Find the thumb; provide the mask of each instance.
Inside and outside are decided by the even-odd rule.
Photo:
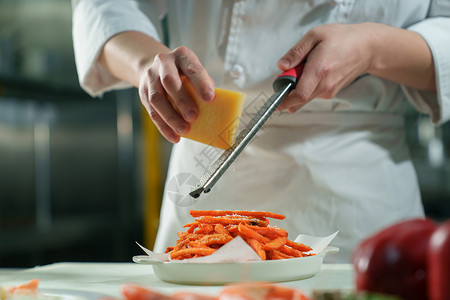
[[[290,49],[287,52],[283,57],[281,57],[277,64],[278,68],[283,71],[290,69],[298,65],[303,61],[304,61],[309,53],[316,44],[316,40],[307,34]]]

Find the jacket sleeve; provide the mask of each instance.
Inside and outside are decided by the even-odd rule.
[[[450,0],[432,0],[428,18],[409,27],[408,29],[417,32],[424,38],[428,45],[432,54],[435,69],[437,89],[437,94],[421,91],[403,86],[402,87],[407,97],[411,102],[419,111],[430,115],[432,122],[438,125],[442,124],[450,119],[450,29]]]
[[[159,15],[162,9],[157,5],[153,6],[150,2],[129,0],[72,0],[73,14],[73,21],[72,33],[73,37],[75,60],[80,84],[82,88],[92,96],[97,96],[109,90],[128,87],[131,85],[116,78],[105,69],[101,65],[98,61],[99,55],[105,43],[112,37],[120,32],[129,31],[137,31],[142,32],[160,41],[161,27],[160,29]]]

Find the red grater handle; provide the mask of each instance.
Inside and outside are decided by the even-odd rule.
[[[273,87],[275,91],[277,91],[283,88],[289,81],[289,83],[293,83],[295,87],[303,72],[304,67],[304,63],[302,63],[297,66],[282,73],[282,74],[278,75],[273,84]]]

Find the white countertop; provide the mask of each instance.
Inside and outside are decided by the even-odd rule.
[[[193,291],[206,294],[217,295],[222,288],[221,286],[201,286],[173,284],[162,281],[155,276],[152,266],[129,263],[56,263],[51,265],[39,266],[30,269],[11,271],[0,271],[0,285],[4,286],[20,284],[32,279],[40,279],[39,289],[65,291],[69,294],[72,293],[89,292],[81,294],[89,298],[96,298],[99,294],[122,298],[120,292],[120,286],[127,283],[138,284],[168,294],[178,291]],[[354,272],[351,264],[323,264],[320,272],[313,277],[301,280],[279,283],[288,286],[298,288],[307,294],[316,289],[354,289]]]

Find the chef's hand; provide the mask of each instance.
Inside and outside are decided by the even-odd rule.
[[[278,67],[284,71],[296,66],[306,60],[303,73],[296,87],[282,103],[277,110],[286,110],[290,112],[294,112],[313,99],[317,97],[328,99],[332,98],[344,87],[350,83],[367,69],[371,59],[371,50],[365,40],[369,37],[363,26],[352,25],[328,24],[316,27],[311,30],[279,60]]]
[[[191,50],[185,47],[180,47],[167,53],[161,53],[157,54],[151,64],[144,67],[141,72],[139,86],[139,94],[142,102],[154,123],[162,135],[170,142],[176,143],[180,140],[180,136],[189,132],[191,123],[198,117],[198,108],[194,101],[188,94],[182,85],[181,75],[185,75],[192,84],[198,94],[207,102],[213,101],[215,96],[214,87],[214,83],[197,57]],[[173,101],[169,101],[169,96]]]
[[[417,33],[407,30],[376,23],[363,23],[359,24],[329,24],[316,27],[311,30],[279,60],[278,67],[283,71],[292,68],[305,61],[303,73],[296,87],[277,109],[295,112],[308,102],[315,98],[331,99],[343,88],[349,84],[362,74],[367,73],[421,90],[436,92],[436,87],[434,66],[431,53],[424,39]]]

